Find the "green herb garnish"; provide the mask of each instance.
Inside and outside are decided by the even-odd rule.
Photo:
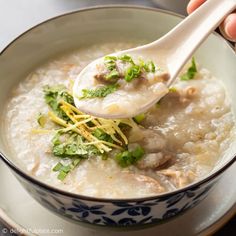
[[[43,128],[45,126],[47,119],[45,115],[41,113],[39,113],[37,119],[38,124]]]
[[[106,80],[115,79],[117,79],[119,76],[119,72],[115,69],[113,69],[110,73],[105,76]]]
[[[59,172],[57,178],[62,181],[66,178],[69,173],[80,163],[81,159],[77,159],[73,160],[69,165],[64,165],[60,162],[57,163],[52,170],[55,172]]]
[[[64,120],[68,121],[70,120],[63,110],[59,107],[61,106],[60,101],[63,100],[70,104],[74,106],[74,100],[72,96],[72,95],[69,94],[65,86],[63,85],[58,85],[56,86],[44,86],[43,90],[44,92],[44,97],[45,101],[58,116]]]
[[[54,155],[63,158],[86,158],[88,154],[95,151],[95,147],[90,145],[84,145],[81,139],[81,136],[75,133],[74,134],[66,133],[66,134],[59,132],[57,132],[53,138],[52,141],[52,151]],[[67,141],[62,141],[65,140]]]
[[[131,82],[133,79],[138,78],[141,74],[141,67],[138,65],[134,65],[129,68],[128,69],[125,73],[125,77],[124,78],[127,82]]]
[[[177,92],[177,89],[175,87],[171,87],[170,89],[169,87],[169,92]]]
[[[133,64],[131,65],[135,65],[135,64],[131,56],[127,54],[125,54],[117,58],[120,60],[124,62],[127,62]]]
[[[98,128],[94,130],[92,134],[97,138],[100,140],[106,141],[112,143],[113,143],[113,140],[110,135],[106,133],[102,130]]]
[[[144,154],[145,153],[143,148],[139,146],[138,146],[132,151],[127,151],[129,150],[120,153],[116,155],[115,160],[116,158],[117,163],[122,167],[128,167],[128,166],[136,164],[143,156]]]
[[[145,114],[143,113],[142,113],[138,115],[133,118],[136,123],[140,124],[145,118]]]
[[[59,162],[55,165],[57,166],[54,166],[52,170],[56,172],[60,170],[63,166],[63,164]]]
[[[197,68],[196,63],[194,57],[193,57],[191,62],[191,66],[188,68],[187,72],[180,77],[180,80],[185,81],[191,80],[194,79],[195,76],[197,72]]]
[[[108,153],[114,149],[117,150],[124,150],[125,146],[128,145],[128,139],[123,131],[132,128],[134,124],[130,119],[119,120],[107,120],[86,115],[76,108],[72,97],[67,89],[62,84],[57,86],[44,86],[44,98],[50,109],[48,113],[48,119],[57,125],[57,129],[54,130],[55,134],[51,141],[51,150],[54,156],[61,160],[51,169],[55,172],[59,172],[57,178],[63,181],[70,172],[82,161],[90,157],[99,156],[105,161],[109,156]],[[117,89],[118,85],[110,85],[100,88],[102,91],[85,92],[85,95],[102,97]],[[132,158],[137,159],[139,155],[133,151],[132,154]]]
[[[111,71],[116,69],[116,63],[117,57],[113,56],[105,56],[104,59],[105,67],[106,65],[107,69]]]
[[[154,73],[156,71],[156,67],[154,63],[152,62],[154,61],[148,61],[148,62],[143,64],[143,67],[146,72],[150,72]]]
[[[118,85],[116,84],[111,84],[113,85],[109,85],[97,88],[98,89],[83,89],[82,92],[82,96],[78,98],[80,99],[93,98],[101,98],[105,97],[110,94],[114,92],[118,89]]]

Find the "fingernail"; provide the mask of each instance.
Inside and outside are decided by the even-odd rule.
[[[226,21],[224,23],[224,29],[225,33],[230,39],[235,41],[236,39],[236,15],[234,14],[230,15],[232,16],[227,17]]]

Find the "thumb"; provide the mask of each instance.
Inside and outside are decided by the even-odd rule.
[[[220,26],[220,30],[224,37],[226,37],[228,40],[236,42],[236,13],[231,13],[231,14],[227,16],[227,17]]]

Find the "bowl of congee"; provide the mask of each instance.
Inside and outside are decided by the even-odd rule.
[[[50,19],[36,26],[19,36],[0,53],[0,148],[1,160],[7,165],[29,194],[45,207],[56,214],[77,223],[88,225],[119,227],[142,227],[157,224],[177,216],[200,203],[216,185],[218,180],[235,161],[236,146],[235,133],[236,86],[235,53],[231,47],[222,37],[215,33],[211,34],[185,66],[174,83],[169,87],[165,86],[169,78],[168,73],[151,58],[133,57],[128,54],[112,57],[112,53],[131,48],[151,42],[163,36],[182,20],[180,16],[162,10],[139,7],[110,6],[80,10]],[[107,111],[114,115],[118,108],[130,114],[139,106],[139,102],[148,100],[156,90],[156,81],[160,82],[163,95],[161,99],[143,112],[127,118],[103,118],[83,111],[89,108],[97,112]],[[97,65],[98,73],[91,76],[96,88],[83,88],[76,96],[73,92],[76,79],[85,66],[96,59],[104,56],[104,64]],[[136,103],[130,109],[126,102],[135,98]],[[129,92],[129,96],[122,95],[122,88]],[[83,109],[79,109],[76,103],[80,103]],[[101,103],[101,99],[106,100],[107,104]]]

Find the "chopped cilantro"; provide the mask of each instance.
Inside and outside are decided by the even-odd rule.
[[[53,137],[52,142],[52,151],[54,155],[63,158],[86,158],[89,152],[90,145],[82,145],[84,144],[80,141],[81,139],[81,137],[79,135],[75,134],[71,135],[67,134],[62,134],[64,133],[57,132],[55,136]],[[67,140],[63,142],[62,140]]]
[[[77,109],[74,103],[73,98],[63,85],[56,86],[44,86],[44,97],[45,101],[53,112],[49,111],[48,115],[51,121],[60,126],[60,128],[55,130],[56,132],[51,141],[51,150],[54,155],[63,161],[60,161],[51,169],[58,174],[57,178],[63,181],[66,177],[80,162],[80,161],[88,158],[92,156],[99,156],[105,161],[108,157],[108,153],[114,148],[122,149],[128,142],[123,131],[132,128],[121,121],[117,126],[116,122],[111,120],[106,123],[107,120],[93,117],[92,119],[88,118],[88,115],[84,114]],[[87,96],[91,97],[96,96],[101,97],[105,96],[118,88],[118,85],[113,85],[104,86],[100,91],[85,92]],[[139,154],[132,152],[131,158],[135,159],[139,158]],[[104,125],[109,127],[109,132],[99,127]],[[43,125],[41,120],[43,115],[39,113],[39,124]],[[77,127],[77,122],[80,123]],[[64,162],[68,163],[65,166]],[[111,131],[112,135],[109,135]]]
[[[63,85],[58,85],[56,86],[51,86],[53,87],[48,86],[44,86],[43,90],[44,92],[44,97],[45,101],[51,108],[55,113],[57,115],[64,120],[68,121],[70,120],[68,116],[61,110],[60,105],[60,100],[63,100],[70,104],[74,106],[74,101],[73,97],[69,94],[65,86]]]
[[[144,153],[145,153],[143,148],[139,146],[134,149],[136,150],[130,151],[127,150],[122,152],[118,154],[117,154],[115,158],[118,164],[122,167],[127,167],[131,165],[133,165],[143,157]]]
[[[186,81],[194,79],[195,76],[197,72],[197,68],[196,63],[194,57],[193,57],[191,62],[191,66],[188,68],[187,72],[183,74],[180,78],[182,81]]]
[[[110,135],[101,130],[101,129],[98,128],[94,130],[92,134],[97,138],[100,140],[103,140],[108,142],[113,143],[113,140]]]
[[[118,87],[118,85],[116,84],[111,84],[113,85],[109,85],[97,88],[98,89],[84,89],[83,88],[82,93],[83,95],[78,99],[95,98],[101,98],[105,97],[110,94],[116,91]]]

